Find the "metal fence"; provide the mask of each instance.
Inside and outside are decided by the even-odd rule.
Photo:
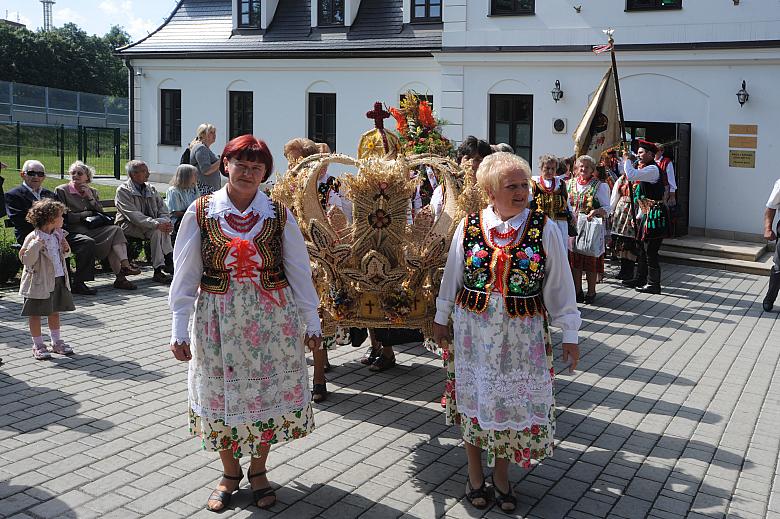
[[[16,122],[53,125],[107,127],[127,129],[129,125],[128,99],[19,83],[0,81],[0,122]]]
[[[42,161],[48,174],[58,172],[63,179],[69,165],[76,160],[81,160],[95,168],[96,174],[102,176],[113,176],[120,179],[122,162],[129,157],[128,132],[119,128],[92,127],[88,126],[44,125],[0,122],[0,160],[13,168],[20,169],[25,160],[32,159]]]

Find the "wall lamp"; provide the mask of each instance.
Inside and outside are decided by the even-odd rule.
[[[561,81],[557,80],[555,82],[555,86],[551,93],[553,99],[556,103],[561,100],[564,96],[564,92],[561,88],[560,82]]]
[[[749,94],[746,90],[746,83],[744,79],[742,82],[741,88],[736,94],[740,106],[743,106],[749,99]]]

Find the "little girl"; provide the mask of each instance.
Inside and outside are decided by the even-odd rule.
[[[52,358],[41,336],[41,316],[48,316],[48,324],[50,332],[52,352],[64,355],[72,355],[74,350],[61,339],[59,312],[75,310],[68,279],[65,257],[70,255],[70,249],[62,230],[65,205],[52,199],[44,199],[34,203],[26,216],[26,220],[34,226],[34,230],[26,237],[18,256],[24,265],[19,292],[24,298],[21,315],[29,318],[29,327],[33,342],[32,352],[35,359],[44,360]]]

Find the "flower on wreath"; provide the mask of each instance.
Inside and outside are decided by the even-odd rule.
[[[447,156],[451,154],[453,147],[451,142],[441,134],[441,128],[442,122],[435,117],[430,103],[415,92],[410,90],[404,94],[399,108],[389,108],[389,111],[396,121],[398,132],[404,154],[430,153],[443,156]]]
[[[391,218],[389,214],[385,211],[381,209],[377,209],[376,211],[368,215],[368,221],[372,228],[377,229],[382,229],[388,227],[391,223]]]

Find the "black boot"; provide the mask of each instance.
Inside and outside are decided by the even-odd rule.
[[[629,259],[625,258],[620,258],[620,272],[616,275],[616,279],[625,281],[628,280],[632,280],[634,277],[634,262]]]
[[[660,283],[661,273],[659,267],[648,267],[648,275],[647,273],[648,283],[644,286],[637,286],[636,290],[642,293],[657,294],[661,294],[661,287]]]
[[[772,311],[774,303],[780,290],[780,271],[775,271],[773,268],[770,274],[770,278],[767,293],[763,301],[763,307],[764,311],[768,312]]]
[[[173,262],[172,253],[169,253],[164,256],[165,263],[163,267],[163,270],[167,273],[173,275],[174,271],[174,267]]]

